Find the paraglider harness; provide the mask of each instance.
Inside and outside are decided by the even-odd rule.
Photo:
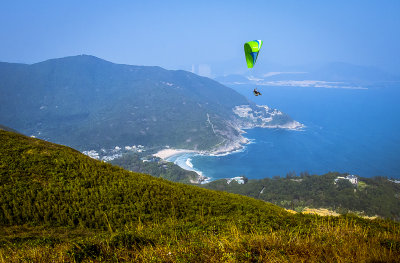
[[[253,91],[254,95],[257,96],[262,95],[259,91],[258,92],[256,87]]]

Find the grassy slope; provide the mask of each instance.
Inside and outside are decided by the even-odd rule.
[[[0,180],[1,184],[0,199],[5,205],[0,216],[0,222],[7,225],[20,224],[28,222],[39,225],[43,222],[50,225],[73,226],[81,226],[93,228],[106,228],[109,223],[119,228],[123,227],[125,223],[140,220],[144,222],[169,218],[173,214],[178,220],[196,220],[201,212],[204,216],[223,217],[234,219],[238,216],[245,216],[250,213],[256,212],[266,216],[282,217],[286,214],[283,210],[271,204],[237,195],[207,190],[196,187],[173,183],[147,175],[127,171],[112,165],[94,160],[70,148],[7,132],[1,130],[0,153],[2,162],[0,169]]]
[[[379,220],[370,221],[350,216],[343,216],[335,218],[289,214],[277,206],[255,199],[171,182],[146,175],[126,171],[112,165],[91,159],[70,148],[0,130],[0,262],[37,261],[82,261],[95,259],[99,261],[118,261],[133,260],[145,262],[182,262],[289,261],[307,260],[316,261],[357,261],[381,259],[394,262],[400,258],[400,238],[399,225],[395,222]]]

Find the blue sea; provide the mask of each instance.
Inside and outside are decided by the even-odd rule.
[[[317,88],[313,87],[258,87],[264,95],[256,97],[252,95],[253,85],[236,85],[231,87],[257,104],[279,109],[307,127],[302,131],[297,131],[278,129],[267,129],[257,128],[246,131],[245,137],[251,139],[252,143],[245,146],[242,151],[223,156],[205,156],[189,154],[174,156],[169,159],[184,168],[200,172],[213,180],[221,178],[229,178],[243,175],[251,179],[255,179],[278,176],[282,177],[291,172],[298,174],[305,172],[313,174],[322,174],[332,171],[354,174],[362,177],[385,176],[392,178],[400,179],[400,83],[369,85],[362,89]]]

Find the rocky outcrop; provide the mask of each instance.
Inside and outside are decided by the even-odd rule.
[[[256,105],[254,108],[249,105],[240,105],[233,108],[233,113],[237,116],[236,120],[236,124],[239,129],[249,129],[257,127],[266,128],[281,128],[286,129],[297,130],[301,129],[305,127],[304,125],[292,119],[286,114],[276,109],[272,109],[265,105]]]

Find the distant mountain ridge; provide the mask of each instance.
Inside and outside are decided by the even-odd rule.
[[[245,97],[213,80],[180,70],[175,71],[163,69],[159,67],[135,66],[111,63],[93,56],[82,55],[50,60],[30,65],[10,63],[0,63],[0,123],[18,130],[24,133],[82,150],[138,144],[153,147],[167,145],[174,147],[202,150],[218,147],[229,148],[245,142],[240,128],[249,126],[248,121],[259,126],[258,122],[237,116],[233,110],[237,106],[244,105],[255,111],[260,112],[254,103],[248,101]],[[290,117],[282,113],[277,121],[269,118],[272,112],[266,110],[256,116],[283,126],[293,122]]]
[[[255,84],[271,86],[284,86],[293,84],[295,85],[299,83],[291,83],[291,81],[310,81],[329,82],[338,84],[339,82],[348,87],[350,85],[369,85],[373,83],[400,81],[400,77],[386,72],[378,68],[370,66],[362,66],[341,62],[332,62],[317,67],[315,66],[311,67],[304,66],[292,67],[288,68],[282,67],[277,67],[274,71],[273,68],[257,69],[257,71],[253,71],[253,75],[241,74],[234,74],[217,77],[214,79],[224,84]]]

